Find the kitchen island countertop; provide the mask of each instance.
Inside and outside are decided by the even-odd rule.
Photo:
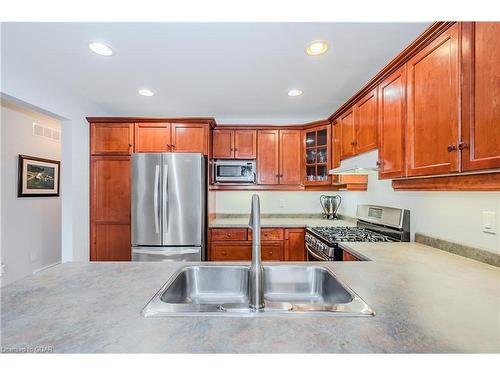
[[[140,311],[172,274],[187,263],[168,262],[148,263],[64,263],[2,287],[1,342],[3,352],[30,347],[50,347],[56,352],[257,352],[266,353],[289,352],[500,352],[500,269],[495,267],[415,243],[349,243],[347,247],[367,257],[372,261],[315,263],[330,268],[335,275],[360,295],[377,313],[375,317],[302,316],[241,318],[227,317],[147,318],[141,316]]]

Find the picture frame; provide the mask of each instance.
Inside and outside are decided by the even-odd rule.
[[[19,154],[18,159],[18,197],[55,197],[60,195],[60,161]]]

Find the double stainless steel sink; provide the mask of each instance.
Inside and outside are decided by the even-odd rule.
[[[342,283],[326,267],[309,265],[264,265],[264,296],[265,308],[256,311],[250,308],[249,266],[239,265],[202,265],[198,266],[186,266],[177,271],[149,302],[142,311],[143,317],[170,316],[263,316],[287,314],[361,316],[373,316],[374,312],[356,293]]]

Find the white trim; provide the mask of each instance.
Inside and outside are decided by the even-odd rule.
[[[35,274],[47,269],[55,266],[61,264],[61,261],[58,261],[53,263],[40,268],[33,271],[32,273]]]

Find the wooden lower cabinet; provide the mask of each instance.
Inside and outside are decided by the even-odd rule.
[[[131,189],[130,162],[130,156],[92,156],[90,174],[91,179],[90,190],[90,222],[91,238],[90,261],[126,261],[131,259],[130,222],[131,209],[130,204]]]
[[[284,254],[284,259],[287,261],[304,261],[308,258],[306,257],[305,242],[305,230],[302,228],[294,228],[292,229],[285,229]]]
[[[214,241],[210,243],[210,253],[209,260],[214,261],[244,261],[251,260],[251,242],[246,241],[234,242],[216,242]]]
[[[131,249],[130,226],[129,224],[95,224],[93,227],[92,234],[91,259],[93,261],[131,261]]]
[[[343,261],[358,261],[359,259],[347,251],[343,250]]]
[[[261,228],[261,256],[263,261],[306,261],[304,242],[305,229],[301,228],[295,228],[291,229],[283,228]],[[209,251],[209,261],[247,261],[251,260],[252,252],[252,232],[242,228],[211,228],[209,236],[210,240]]]

